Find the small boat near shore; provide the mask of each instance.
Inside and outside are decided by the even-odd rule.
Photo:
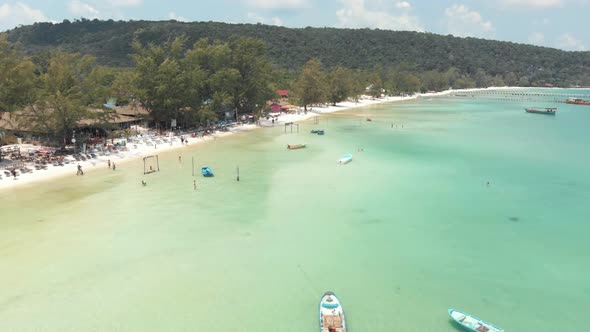
[[[311,130],[311,133],[320,135],[324,135],[325,133],[323,129],[318,129],[320,130]]]
[[[451,318],[464,329],[471,332],[504,332],[504,330],[470,315],[454,309],[448,309],[448,312]]]
[[[339,300],[333,292],[329,291],[322,296],[320,301],[319,308],[319,312],[320,332],[346,332],[346,324],[345,320],[344,311]]]
[[[306,144],[288,144],[287,148],[290,149],[301,149],[306,147]]]
[[[214,174],[211,168],[207,166],[205,166],[201,168],[202,175],[205,177],[213,177],[214,175]]]
[[[525,111],[528,113],[533,113],[551,115],[555,115],[557,111],[557,108],[546,108],[542,109],[538,108],[525,108]]]
[[[352,161],[352,154],[346,154],[337,160],[338,163],[341,164],[346,164]]]

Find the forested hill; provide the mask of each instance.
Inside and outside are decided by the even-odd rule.
[[[418,72],[433,70],[443,71],[455,66],[462,73],[474,75],[480,68],[489,75],[505,75],[512,72],[518,77],[527,77],[530,81],[547,82],[560,85],[590,82],[590,52],[568,52],[556,49],[473,38],[462,38],[425,33],[363,29],[307,28],[297,29],[256,24],[230,24],[210,22],[200,22],[186,23],[174,21],[104,21],[84,19],[72,22],[66,20],[60,24],[42,23],[19,27],[8,32],[9,41],[20,43],[26,52],[30,54],[49,49],[57,49],[67,52],[79,52],[96,56],[101,64],[113,66],[130,66],[131,42],[135,36],[143,42],[158,43],[183,34],[189,38],[189,46],[200,38],[227,41],[232,35],[254,37],[265,41],[268,47],[268,57],[277,68],[299,70],[310,57],[317,57],[326,68],[338,65],[355,69],[373,69],[377,67],[391,67],[403,64]]]

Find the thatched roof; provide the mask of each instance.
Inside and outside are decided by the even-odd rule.
[[[107,122],[113,124],[130,123],[139,121],[143,115],[149,114],[143,107],[136,107],[129,105],[131,106],[118,107],[113,110],[106,111],[103,109],[89,109],[89,111],[95,115],[104,115],[102,119],[91,117],[93,118],[83,119],[78,122],[78,126],[82,127],[87,126],[96,125],[102,122]],[[36,116],[28,109],[27,109],[11,113],[5,112],[0,112],[0,129],[15,131],[32,132],[37,126]]]
[[[118,114],[132,116],[136,116],[149,115],[149,111],[145,108],[140,105],[136,104],[128,104],[130,105],[122,106],[118,106],[114,108],[115,112]]]

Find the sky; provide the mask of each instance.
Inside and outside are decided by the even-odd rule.
[[[590,0],[365,0],[142,0],[0,0],[0,31],[37,22],[60,22],[66,19],[89,18],[124,20],[149,20],[210,21],[233,23],[259,23],[296,28],[305,27],[372,28],[392,30],[405,30],[447,34],[464,37],[474,37],[531,44],[573,51],[590,51]]]

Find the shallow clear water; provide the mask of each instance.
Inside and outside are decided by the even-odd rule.
[[[279,127],[241,134],[173,152],[159,154],[161,172],[142,176],[142,161],[120,163],[116,172],[106,169],[26,188],[0,192],[0,331],[317,331],[317,302],[325,290],[333,290],[343,302],[350,331],[456,331],[445,310],[452,307],[475,315],[509,331],[583,331],[590,302],[589,230],[590,158],[588,154],[590,107],[560,104],[556,117],[524,113],[530,103],[486,98],[443,97],[382,105],[327,115],[301,123],[299,133],[287,134]],[[193,190],[190,161],[194,157],[197,166],[210,165],[216,173],[214,178],[197,177],[198,191]],[[336,165],[336,158],[351,152],[355,159],[348,165]],[[307,149],[287,150],[286,144],[307,143]],[[311,135],[310,129],[326,129],[326,136]],[[234,178],[239,164],[240,183]]]

